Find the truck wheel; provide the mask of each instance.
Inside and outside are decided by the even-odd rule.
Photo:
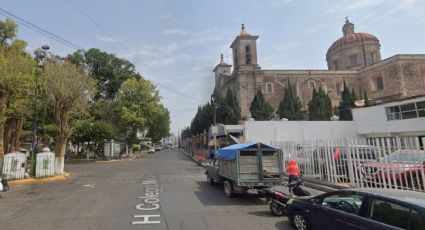
[[[212,178],[207,174],[207,180],[208,184],[213,185],[214,183],[214,179]]]
[[[227,179],[224,183],[224,191],[225,195],[229,198],[234,196],[234,194],[232,182],[231,182],[228,180]]]

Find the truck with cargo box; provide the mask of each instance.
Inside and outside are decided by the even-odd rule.
[[[261,189],[281,184],[283,179],[283,175],[282,160],[283,158],[281,150],[269,146],[262,143],[248,143],[244,144],[237,144],[228,146],[218,150],[216,159],[205,166],[206,170],[207,180],[209,184],[219,183],[223,183],[224,191],[226,196],[231,197],[236,193],[243,193],[250,189]]]

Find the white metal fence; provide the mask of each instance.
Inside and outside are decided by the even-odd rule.
[[[14,153],[9,153],[4,156],[4,163],[2,173],[7,176],[8,179],[22,179],[25,177],[26,161],[26,156],[24,153],[16,152],[12,152]]]
[[[37,154],[36,165],[36,178],[47,177],[56,175],[55,174],[55,153],[51,152],[43,152]]]
[[[284,156],[283,161],[284,167],[290,159],[296,160],[302,172],[304,177],[311,178],[335,184],[344,184],[352,187],[391,188],[416,191],[425,192],[425,153],[423,145],[417,137],[392,137],[390,138],[356,139],[322,140],[298,142],[272,142],[273,147],[282,149]]]

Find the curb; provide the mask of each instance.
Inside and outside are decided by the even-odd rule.
[[[97,161],[93,159],[87,160],[88,159],[83,159],[81,160],[71,160],[65,161],[65,164],[82,164],[93,163]]]
[[[200,162],[198,161],[194,158],[188,154],[183,150],[179,148],[179,152],[180,151],[189,158],[196,163],[202,167],[206,168],[205,167],[205,165],[204,165]]]
[[[70,178],[70,174],[69,173],[65,173],[64,175],[50,177],[42,178],[31,178],[18,180],[14,180],[7,182],[11,185],[28,184],[44,182],[50,182],[61,181],[66,180]]]

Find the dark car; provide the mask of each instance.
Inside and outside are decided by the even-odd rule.
[[[425,151],[413,149],[407,149],[403,150],[398,150],[391,154],[381,158],[377,161],[362,164],[361,170],[363,177],[368,181],[379,183],[385,181],[388,183],[388,181],[399,186],[407,186],[413,189],[422,189],[424,186],[423,172],[425,171]]]
[[[397,229],[416,230],[425,230],[425,193],[401,190],[385,189],[347,189],[326,193],[313,197],[304,197],[294,198],[288,201],[288,218],[297,230],[324,229],[353,230],[367,229],[380,230],[393,230]]]

